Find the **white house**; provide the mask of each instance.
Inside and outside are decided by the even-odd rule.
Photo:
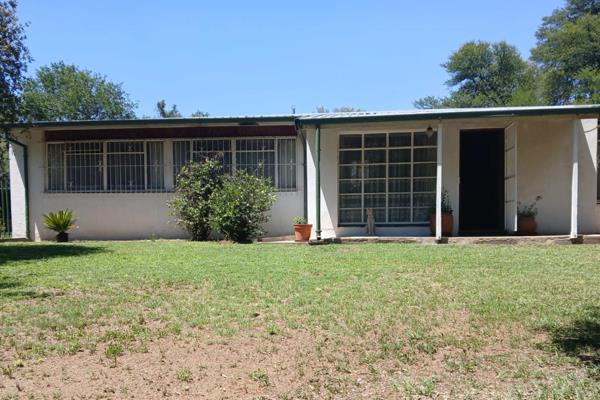
[[[270,236],[290,235],[294,216],[305,215],[314,226],[313,236],[321,238],[364,235],[366,231],[366,209],[373,208],[378,236],[430,236],[429,220],[432,209],[440,211],[442,191],[446,189],[454,212],[454,235],[511,234],[516,230],[517,202],[529,203],[539,196],[538,233],[576,235],[600,232],[600,212],[598,182],[598,123],[600,105],[427,110],[399,112],[368,112],[236,117],[48,122],[12,126],[10,168],[13,236],[42,240],[54,237],[43,225],[43,214],[61,209],[73,209],[78,219],[78,227],[71,235],[73,239],[115,239],[178,238],[187,236],[174,222],[166,203],[170,199],[176,173],[186,162],[207,156],[218,157],[230,171],[259,169],[273,180],[278,195],[267,230]]]

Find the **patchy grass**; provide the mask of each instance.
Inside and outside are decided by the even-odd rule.
[[[108,366],[98,377],[138,370],[144,365],[156,365],[156,394],[169,394],[168,377],[193,384],[210,380],[217,386],[234,387],[231,376],[246,390],[253,380],[257,395],[291,398],[351,397],[359,391],[375,396],[417,398],[443,396],[454,398],[600,398],[600,248],[596,246],[423,246],[384,244],[330,246],[240,245],[170,241],[145,242],[87,242],[72,244],[0,244],[0,361],[2,377],[21,381],[20,388],[39,374],[50,374],[43,365],[72,362],[74,375],[79,361]],[[58,376],[55,388],[64,398],[79,394],[64,388],[64,376]],[[125,380],[120,387],[110,388],[117,393],[137,393]],[[10,385],[0,389],[0,397],[13,395]],[[213,374],[215,365],[228,370]]]

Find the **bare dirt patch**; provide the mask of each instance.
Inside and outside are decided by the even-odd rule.
[[[226,338],[199,330],[183,338],[162,338],[149,341],[147,353],[109,352],[105,346],[93,352],[81,351],[73,355],[54,356],[38,361],[31,360],[21,361],[6,353],[2,356],[3,373],[0,377],[0,398],[80,398],[87,399],[110,398],[140,398],[144,399],[173,398],[240,399],[348,398],[463,398],[466,394],[481,398],[504,397],[516,386],[544,385],[555,377],[568,372],[580,373],[577,368],[561,366],[543,361],[550,355],[529,346],[510,346],[510,335],[501,334],[477,351],[466,350],[459,345],[442,345],[434,349],[403,345],[383,345],[378,337],[348,338],[300,330],[286,330],[272,335],[264,331]]]

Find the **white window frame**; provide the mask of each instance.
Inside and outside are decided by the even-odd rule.
[[[162,146],[163,157],[162,164],[163,171],[166,166],[165,161],[165,150],[166,152],[165,140],[161,139],[116,139],[112,140],[64,141],[49,141],[45,143],[44,174],[44,191],[47,193],[158,193],[167,191],[165,187],[165,181],[163,176],[163,187],[158,189],[148,189],[148,173],[147,169],[149,166],[147,163],[148,156],[147,154],[148,150],[147,143],[161,142]],[[102,166],[102,189],[96,190],[71,190],[66,187],[67,183],[67,171],[66,154],[62,153],[63,183],[63,189],[59,190],[49,190],[49,172],[48,157],[50,145],[67,145],[69,144],[100,144],[102,149]],[[143,143],[144,161],[144,189],[136,190],[108,190],[108,152],[107,150],[108,144],[117,142],[126,143],[132,142]],[[141,154],[138,152],[134,152],[130,154]],[[119,153],[123,155],[129,153]]]
[[[435,195],[436,191],[418,192],[414,192],[414,181],[417,179],[436,179],[436,175],[424,177],[414,177],[414,166],[418,164],[433,164],[437,161],[414,161],[414,153],[415,149],[437,149],[437,145],[415,146],[415,134],[420,133],[425,133],[425,129],[400,129],[396,130],[353,131],[339,132],[337,139],[337,164],[336,173],[338,189],[338,226],[342,227],[347,226],[364,226],[366,222],[365,194],[384,194],[386,199],[385,212],[385,222],[379,221],[375,222],[377,226],[421,226],[428,225],[430,222],[422,221],[414,221],[415,213],[414,194],[431,194]],[[341,222],[341,210],[358,210],[358,208],[341,208],[341,196],[344,195],[339,190],[341,181],[351,181],[355,180],[361,180],[361,222]],[[410,192],[393,192],[390,194],[408,194],[410,197],[410,207],[389,207],[389,185],[390,179],[408,179],[410,182]],[[352,164],[341,164],[340,154],[345,151],[358,151],[361,150],[361,163],[356,165],[361,166],[361,177],[357,179],[345,178],[340,178],[340,167],[354,165]],[[368,164],[364,163],[364,153],[369,150],[386,150],[386,163]],[[385,180],[385,192],[377,193],[365,193],[364,188],[364,184],[365,180]],[[386,147],[365,147],[365,135],[386,134]],[[411,162],[397,162],[391,163],[389,158],[390,150],[395,150],[402,149],[410,150]],[[340,137],[355,135],[361,136],[361,148],[354,148],[342,149],[340,146]],[[410,165],[410,177],[403,178],[391,177],[389,173],[390,165],[403,165],[401,164]],[[372,165],[385,165],[385,178],[365,178],[365,166]],[[406,208],[410,210],[410,221],[389,221],[389,217],[390,209],[397,209],[401,209]],[[390,134],[410,134],[411,141],[410,146],[390,146]],[[373,209],[382,209],[380,206]]]
[[[274,140],[274,149],[269,151],[274,151],[274,180],[273,184],[278,193],[297,192],[299,187],[298,168],[298,144],[296,136],[242,136],[238,137],[202,137],[179,139],[172,139],[174,153],[175,142],[187,142],[190,147],[190,158],[192,159],[194,141],[209,140],[217,140],[230,141],[231,163],[231,169],[233,174],[237,169],[237,140]],[[295,146],[294,152],[295,180],[295,184],[293,188],[279,188],[279,142],[282,140],[294,140]],[[174,157],[170,173],[175,175],[175,170],[179,165],[176,166]],[[248,152],[262,152],[262,150],[248,150]]]

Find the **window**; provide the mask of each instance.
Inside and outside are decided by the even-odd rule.
[[[208,158],[219,160],[223,165],[224,173],[230,173],[235,170],[243,170],[249,173],[268,178],[276,187],[278,191],[296,191],[296,138],[243,138],[241,139],[198,139],[173,142],[173,174],[175,179],[181,168],[191,160],[198,162]]]
[[[371,207],[374,212],[375,222],[379,224],[408,224],[423,223],[428,220],[431,209],[435,203],[436,171],[436,133],[429,138],[424,132],[402,132],[398,133],[383,133],[340,135],[339,143],[339,224],[366,224],[366,210]]]
[[[117,142],[86,142],[64,143],[49,143],[47,151],[47,191],[58,192],[131,192],[160,191],[164,190],[163,157],[163,143],[159,141],[119,141]]]
[[[236,170],[243,170],[249,173],[269,179],[271,183],[275,184],[275,139],[238,139],[236,142]]]

